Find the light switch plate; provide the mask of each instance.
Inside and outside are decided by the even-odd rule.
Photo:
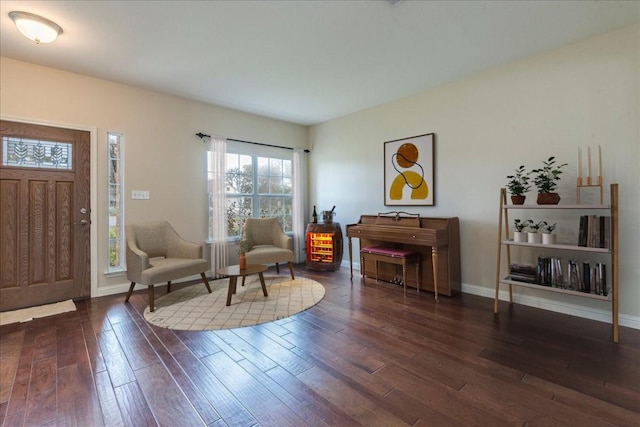
[[[139,190],[133,190],[132,193],[132,199],[146,200],[150,199],[150,193],[149,191]]]

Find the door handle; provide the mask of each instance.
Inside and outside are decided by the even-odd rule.
[[[81,220],[75,223],[75,224],[79,224],[80,225],[85,226],[89,224],[89,221],[84,219],[82,220]]]

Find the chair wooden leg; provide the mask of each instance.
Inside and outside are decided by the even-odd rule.
[[[129,301],[130,297],[131,296],[135,286],[135,282],[132,281],[128,292],[125,299],[125,303]]]
[[[288,262],[288,265],[292,280],[295,279],[294,275],[293,264],[292,262]]]
[[[242,276],[242,281],[241,286],[245,286],[245,282],[246,276]]]
[[[207,278],[204,272],[203,273],[202,271],[201,276],[206,287],[208,291],[208,293],[210,293],[212,292]]]
[[[154,312],[155,307],[154,306],[154,287],[153,285],[149,285],[148,288],[148,294],[149,300],[150,312]]]
[[[276,269],[277,274],[279,274],[279,264],[277,263],[275,263]]]
[[[167,284],[167,293],[170,293],[171,291],[171,281],[168,281]]]

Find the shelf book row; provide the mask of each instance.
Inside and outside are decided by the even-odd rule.
[[[509,279],[515,281],[565,289],[586,293],[608,296],[606,263],[581,262],[574,260],[568,260],[566,264],[566,270],[563,270],[562,259],[558,257],[539,256],[537,261],[537,265],[511,264]]]
[[[585,215],[580,216],[578,240],[578,246],[600,248],[610,248],[610,216]]]

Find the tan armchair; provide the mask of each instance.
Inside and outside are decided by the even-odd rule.
[[[266,264],[275,263],[277,272],[279,275],[279,263],[288,263],[289,268],[292,280],[294,279],[293,260],[292,239],[284,233],[280,224],[277,218],[247,218],[245,224],[244,229],[242,247],[250,248],[245,253],[248,264]]]
[[[124,302],[128,302],[136,283],[148,286],[150,311],[154,312],[154,285],[163,282],[168,282],[167,292],[171,292],[171,281],[196,274],[200,274],[209,293],[212,293],[205,273],[209,268],[209,262],[202,258],[203,246],[183,240],[168,222],[163,221],[138,224],[129,224],[125,226],[127,245],[126,257],[127,265],[127,278],[132,282]]]

